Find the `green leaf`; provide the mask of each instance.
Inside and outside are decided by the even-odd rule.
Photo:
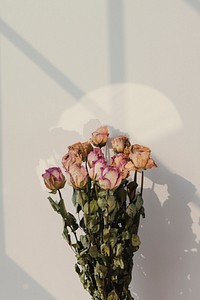
[[[94,268],[94,274],[98,276],[98,277],[103,279],[106,278],[107,274],[108,271],[106,266],[102,265],[97,262],[96,266]]]
[[[142,197],[140,193],[138,193],[136,197],[135,205],[137,210],[139,211],[142,207],[144,202]]]
[[[99,256],[98,249],[97,251],[97,246],[95,245],[93,246],[91,246],[89,250],[89,253],[91,257],[96,258]]]
[[[103,198],[107,196],[108,192],[106,190],[102,190],[98,193],[98,197],[103,197]]]
[[[114,210],[116,205],[116,201],[114,196],[109,196],[107,200],[108,207],[108,211],[109,213],[113,211]]]
[[[80,275],[81,272],[79,267],[77,263],[75,265],[75,271]]]
[[[77,223],[76,219],[72,214],[68,212],[64,220],[65,220],[66,227],[67,226],[71,226],[75,232],[79,227]]]
[[[110,247],[106,244],[105,243],[100,245],[102,246],[100,247],[101,249],[101,253],[106,256],[110,256]]]
[[[125,231],[123,232],[122,233],[122,240],[129,240],[130,238],[130,236],[129,231]]]
[[[120,300],[120,299],[115,291],[116,290],[112,290],[108,295],[107,300]]]
[[[126,190],[124,188],[120,188],[118,191],[118,195],[121,203],[122,205],[126,200],[127,193]]]
[[[71,237],[67,228],[68,227],[64,227],[63,233],[63,237],[66,239],[70,246],[72,245],[71,241]]]
[[[59,213],[60,209],[60,206],[58,202],[58,204],[50,197],[48,197],[48,199],[51,205],[56,212]]]
[[[92,200],[89,205],[87,201],[85,204],[83,210],[85,214],[95,214],[98,210],[99,208],[96,200]]]
[[[133,218],[136,214],[137,212],[136,205],[133,203],[131,203],[127,208],[127,210],[126,211],[129,216]]]
[[[123,245],[120,243],[118,243],[115,248],[115,250],[116,256],[120,256],[122,253],[123,249]]]
[[[98,205],[103,212],[106,208],[107,206],[107,200],[104,198],[98,198],[97,202],[98,204]]]
[[[82,234],[80,237],[80,240],[84,248],[87,249],[89,248],[90,244],[89,240],[87,235],[83,236]]]
[[[97,212],[99,208],[96,200],[92,200],[90,203],[90,213],[93,214]]]
[[[137,234],[133,234],[132,236],[131,243],[132,241],[132,246],[135,247],[139,247],[141,243],[138,235]]]

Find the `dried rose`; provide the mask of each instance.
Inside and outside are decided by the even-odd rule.
[[[91,168],[94,162],[98,161],[100,159],[104,158],[104,155],[101,149],[99,148],[95,148],[94,150],[89,153],[87,159],[89,167]]]
[[[128,177],[129,175],[129,171],[126,167],[127,163],[128,163],[128,159],[126,155],[122,153],[118,153],[118,154],[113,156],[112,158],[111,156],[111,160],[110,165],[115,167],[119,168],[120,172],[121,170],[122,179],[124,179]]]
[[[111,141],[112,147],[114,151],[114,152],[119,153],[123,153],[129,146],[130,148],[130,143],[129,139],[125,136],[121,136],[123,135],[119,136],[115,138]]]
[[[106,166],[106,160],[104,158],[100,158],[100,159],[94,162],[93,161],[92,168],[90,168],[88,172],[89,172],[89,175],[92,180],[98,180],[101,175],[102,171]]]
[[[67,154],[63,156],[62,160],[62,164],[65,170],[68,171],[69,166],[74,163],[81,165],[82,161],[82,159],[80,155],[76,153],[73,153],[73,154],[70,152],[67,153]]]
[[[87,183],[88,179],[88,175],[87,171],[85,167],[75,163],[68,165],[68,169],[66,172],[66,177],[68,184],[72,186],[77,189],[81,189],[84,188]]]
[[[99,178],[99,184],[101,188],[107,190],[111,190],[115,188],[121,184],[122,178],[120,170],[118,168],[111,166],[106,166],[102,171],[102,173],[100,177]]]
[[[103,127],[100,127],[95,131],[92,133],[92,136],[91,141],[94,146],[101,147],[105,146],[105,145],[107,142],[109,134],[108,132],[108,128],[105,126],[101,126]]]
[[[77,143],[76,143],[68,147],[69,151],[69,153],[76,155],[79,155],[82,159],[84,161],[86,160],[87,156],[93,149],[92,145],[88,142],[81,143],[79,142]]]
[[[58,167],[53,167],[48,169],[47,169],[43,175],[42,173],[42,176],[44,180],[44,182],[47,188],[53,191],[53,190],[57,190],[63,188],[65,184],[66,181],[64,176],[60,168]]]
[[[131,147],[129,157],[133,164],[133,167],[135,170],[140,169],[145,169],[156,168],[157,166],[156,164],[150,156],[151,151],[150,148],[136,144],[132,146]]]

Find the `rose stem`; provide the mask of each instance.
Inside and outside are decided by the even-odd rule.
[[[140,193],[142,197],[143,190],[144,178],[144,171],[142,171],[141,182],[141,193]]]
[[[61,191],[58,189],[58,191],[60,199],[60,204],[61,214],[65,222],[67,215],[67,211],[65,207],[64,201],[62,197]],[[74,231],[72,226],[70,224],[69,226],[75,237],[77,243],[78,243],[78,239],[75,231]]]

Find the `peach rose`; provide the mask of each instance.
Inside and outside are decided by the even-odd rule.
[[[124,179],[128,177],[129,175],[129,171],[126,167],[126,165],[128,161],[128,159],[126,155],[122,153],[118,153],[118,154],[113,156],[112,158],[111,156],[111,160],[110,165],[115,167],[119,168],[120,172],[121,170],[122,179]]]
[[[132,146],[131,147],[129,157],[132,162],[135,169],[136,170],[141,169],[145,169],[156,168],[157,166],[156,164],[150,156],[151,151],[150,148],[136,144]]]
[[[130,142],[128,138],[125,136],[121,136],[123,135],[119,136],[115,138],[111,141],[112,147],[114,152],[118,153],[122,153],[130,146]]]
[[[108,132],[108,128],[105,126],[101,126],[101,127],[97,129],[97,130],[92,133],[92,136],[91,141],[94,146],[101,147],[105,146],[105,145],[107,142],[109,134]]]
[[[88,142],[87,141],[83,143],[81,143],[79,142],[72,145],[68,147],[69,151],[69,153],[76,155],[78,155],[83,159],[81,160],[85,161],[88,155],[93,149],[92,145]]]
[[[87,171],[85,167],[75,163],[71,164],[70,164],[67,171],[66,172],[66,177],[68,184],[72,186],[77,189],[81,189],[85,187],[87,183],[88,179],[88,175]]]

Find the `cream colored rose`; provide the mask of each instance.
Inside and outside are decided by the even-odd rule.
[[[106,126],[102,126],[92,133],[92,136],[91,141],[94,146],[101,147],[105,146],[105,145],[107,142],[109,134],[108,132],[108,128]]]

